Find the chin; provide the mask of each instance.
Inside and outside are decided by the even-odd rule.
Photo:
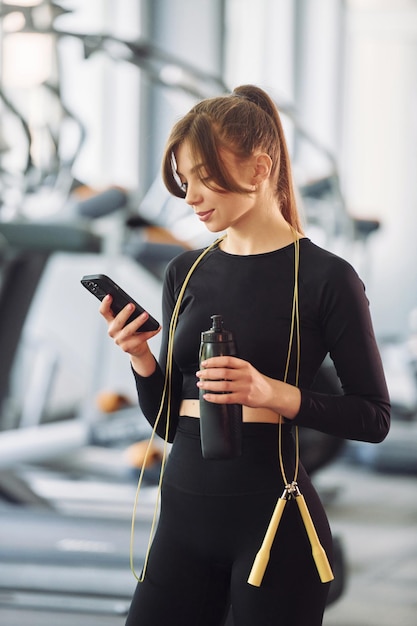
[[[225,232],[226,227],[219,227],[214,225],[206,224],[205,225],[205,226],[209,232],[216,233],[216,234]]]

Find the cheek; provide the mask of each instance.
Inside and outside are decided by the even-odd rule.
[[[230,203],[229,208],[229,215],[237,217],[242,216],[246,214],[251,211],[254,205],[253,199],[247,196],[239,195],[239,197],[234,199],[234,201]]]

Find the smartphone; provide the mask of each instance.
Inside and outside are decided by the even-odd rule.
[[[132,298],[117,284],[110,278],[103,274],[84,275],[81,280],[81,284],[101,301],[109,293],[112,297],[111,309],[115,316],[129,303],[134,304],[135,310],[125,323],[128,324],[146,310],[141,306]],[[160,325],[156,319],[150,316],[146,322],[141,326],[138,332],[143,332],[157,330]]]

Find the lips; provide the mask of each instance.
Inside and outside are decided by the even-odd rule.
[[[200,221],[204,221],[203,222],[208,220],[214,211],[214,209],[211,209],[211,210],[200,212],[195,213],[200,220]]]

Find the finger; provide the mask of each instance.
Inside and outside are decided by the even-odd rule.
[[[135,308],[132,303],[127,304],[116,316],[111,307],[112,302],[112,298],[110,294],[107,294],[103,299],[99,308],[99,312],[103,315],[108,322],[115,320],[116,322],[115,327],[120,328],[124,327],[131,314],[132,314]]]
[[[149,331],[141,331],[141,328],[149,318],[149,314],[147,312],[143,312],[136,318],[129,323],[124,326],[124,330],[125,330],[127,334],[136,334],[140,333],[145,339],[150,338],[154,336],[160,332],[161,328],[160,325],[158,329]]]
[[[205,368],[217,368],[221,367],[226,368],[236,369],[242,366],[246,362],[236,357],[230,356],[218,356],[216,357],[212,357],[208,359],[201,362],[201,366]]]
[[[126,324],[134,309],[134,304],[127,304],[115,317],[112,310],[109,315],[113,315],[113,317],[106,317],[108,324],[108,335],[113,338],[119,338],[122,340],[124,340],[133,333],[137,331],[134,327],[133,331],[130,324]],[[133,321],[140,325],[140,324],[144,322],[135,320]]]
[[[127,326],[127,322],[134,311],[135,307],[132,302],[123,307],[121,310],[115,317],[115,321],[120,328]],[[148,314],[145,313],[132,320],[140,325],[146,321]]]
[[[141,328],[148,319],[149,318],[149,314],[145,312],[141,314],[136,318],[127,324],[126,323],[132,313],[132,309],[128,309],[127,314],[124,309],[123,309],[108,327],[108,333],[110,337],[117,339],[116,343],[121,344],[133,337],[135,342],[139,339],[139,343],[143,343],[160,332],[161,326],[156,330],[141,332]]]
[[[203,395],[203,399],[214,404],[239,404],[238,398],[236,394],[232,393],[212,393],[208,392]]]
[[[114,315],[111,309],[112,298],[109,294],[105,296],[101,302],[99,309],[100,314],[108,321],[110,321],[114,319]]]
[[[143,352],[143,348],[147,341],[157,334],[161,331],[161,327],[154,331],[140,332],[136,332],[135,327],[137,325],[132,323],[133,329],[130,324],[116,332],[112,329],[112,325],[109,326],[108,334],[123,351],[133,355],[139,355],[139,353]]]
[[[196,376],[201,380],[213,381],[228,380],[236,380],[239,375],[237,371],[230,368],[218,367],[216,368],[205,368],[196,372]]]
[[[220,380],[216,380],[210,379],[212,380],[198,380],[197,386],[200,390],[216,393],[231,393],[234,391],[233,386],[233,381],[225,380],[224,379]]]
[[[116,316],[111,308],[112,300],[112,296],[108,293],[103,299],[99,308],[99,311],[105,318],[107,322],[115,322],[112,329],[117,330],[124,327],[127,321],[132,314],[135,309],[133,303],[128,303]],[[148,313],[139,323],[140,326],[145,322],[148,317]]]
[[[111,309],[109,314],[114,316],[106,319],[112,322],[111,327],[109,327],[109,331],[111,328],[111,335],[118,332],[125,328],[129,328],[126,334],[130,334],[136,332],[137,328],[141,326],[147,320],[149,316],[146,312],[140,315],[132,321],[132,323],[127,324],[127,322],[134,311],[135,307],[132,303],[128,303],[115,317]]]

